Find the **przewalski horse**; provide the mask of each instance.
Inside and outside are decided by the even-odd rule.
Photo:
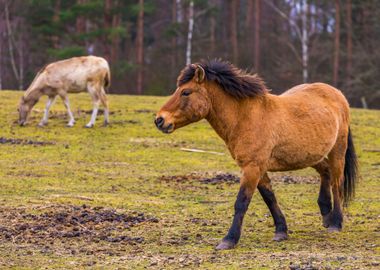
[[[106,60],[100,57],[90,56],[76,57],[56,62],[49,64],[40,70],[27,90],[21,99],[19,107],[19,125],[26,125],[27,118],[34,105],[36,104],[42,95],[47,95],[48,99],[42,120],[38,125],[43,126],[48,123],[48,118],[49,110],[58,94],[63,101],[68,113],[69,119],[67,126],[72,127],[76,121],[71,111],[68,97],[68,93],[77,93],[86,91],[91,95],[93,103],[93,109],[90,122],[85,127],[92,127],[95,123],[100,103],[104,106],[104,123],[106,126],[109,122],[109,115],[108,104],[105,89],[109,87],[110,83],[110,71],[109,66]]]
[[[240,187],[235,204],[235,212],[232,224],[227,234],[216,248],[221,249],[232,249],[239,241],[243,219],[254,192],[257,187],[271,213],[276,227],[274,240],[279,241],[287,239],[287,227],[285,218],[278,205],[267,172],[294,170],[312,166],[321,175],[321,182],[318,203],[323,219],[323,225],[331,231],[341,231],[343,221],[342,203],[346,203],[353,197],[357,173],[357,161],[349,125],[350,121],[349,106],[347,101],[340,91],[331,86],[321,83],[304,84],[296,86],[279,96],[270,94],[262,80],[256,75],[249,74],[225,62],[216,60],[189,65],[184,68],[178,78],[176,91],[156,115],[155,124],[163,132],[170,133],[179,128],[205,118],[225,142],[232,156],[242,170]]]

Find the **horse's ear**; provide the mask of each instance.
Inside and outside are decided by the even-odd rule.
[[[205,71],[203,67],[199,65],[195,65],[195,69],[194,78],[197,83],[202,83],[204,81],[205,77]]]

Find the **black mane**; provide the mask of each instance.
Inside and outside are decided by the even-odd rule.
[[[192,80],[195,74],[196,66],[199,65],[205,70],[205,80],[216,82],[226,93],[238,99],[261,96],[268,92],[264,82],[257,74],[250,74],[236,67],[230,63],[219,60],[211,60],[207,61],[202,61],[199,63],[189,65],[184,68],[178,78],[177,85],[180,86]]]

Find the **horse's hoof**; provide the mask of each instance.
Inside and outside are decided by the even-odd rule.
[[[222,240],[222,242],[217,245],[219,246],[216,246],[216,250],[225,250],[232,249],[237,245],[234,243],[226,240]]]
[[[70,123],[65,126],[67,127],[73,127],[74,125],[75,124],[70,124]]]
[[[40,123],[39,122],[38,127],[44,127],[48,124],[44,123]]]
[[[103,127],[105,127],[109,126],[109,122],[104,122],[103,125]]]
[[[288,238],[288,236],[286,232],[277,232],[273,238],[273,241],[281,242],[279,241],[287,240]]]
[[[84,128],[91,128],[95,125],[90,124],[92,125],[88,124],[84,126],[86,127]]]
[[[330,225],[330,215],[328,214],[324,216],[323,217],[323,227],[328,228]]]
[[[336,226],[329,226],[328,228],[328,232],[331,233],[337,233],[341,231],[341,228],[340,228]]]

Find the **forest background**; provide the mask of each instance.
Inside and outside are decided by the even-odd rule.
[[[112,86],[109,92],[119,94],[169,95],[173,90],[179,71],[188,63],[206,59],[219,58],[230,61],[239,67],[258,73],[262,76],[273,93],[280,93],[293,86],[305,82],[326,82],[342,90],[354,107],[380,108],[380,1],[372,0],[184,0],[0,0],[0,89],[26,89],[39,69],[47,63],[74,56],[91,54],[104,57],[109,61],[112,71]]]

